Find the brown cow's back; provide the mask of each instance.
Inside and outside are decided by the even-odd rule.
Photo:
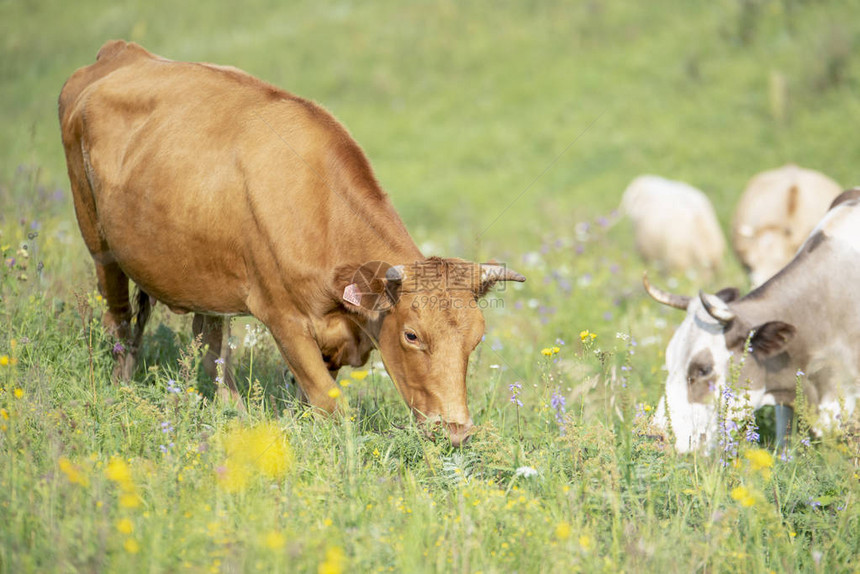
[[[87,180],[75,202],[89,250],[120,262],[124,272],[149,293],[175,309],[223,313],[248,313],[248,297],[289,298],[300,313],[305,297],[292,297],[293,291],[319,290],[321,279],[339,258],[363,262],[362,246],[390,251],[394,260],[420,257],[389,201],[377,185],[365,156],[335,119],[320,108],[232,68],[159,59],[135,44],[110,43],[102,49],[96,63],[73,74],[60,96],[60,108],[66,152],[80,144],[82,171]],[[252,283],[248,277],[279,277],[290,276],[293,285]],[[355,229],[356,217],[372,229]]]

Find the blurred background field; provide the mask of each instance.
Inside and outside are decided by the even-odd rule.
[[[822,171],[847,188],[858,184],[860,97],[860,1],[722,0],[708,3],[642,2],[272,2],[79,2],[2,0],[0,4],[0,356],[0,403],[7,417],[0,445],[0,503],[9,519],[0,529],[0,570],[74,570],[311,571],[326,565],[346,571],[405,571],[738,570],[851,571],[860,545],[856,448],[838,437],[775,469],[773,483],[750,471],[749,460],[725,470],[713,460],[676,456],[635,431],[634,412],[652,408],[661,392],[663,351],[681,316],[646,299],[629,225],[615,212],[624,188],[637,174],[652,173],[688,182],[709,194],[725,231],[743,186],[755,173],[791,162]],[[146,338],[144,363],[131,387],[110,385],[110,343],[100,331],[94,274],[73,216],[55,105],[64,80],[111,38],[129,39],[166,58],[232,65],[323,105],[351,130],[424,254],[503,261],[529,278],[524,286],[509,286],[486,312],[487,334],[470,367],[470,406],[482,430],[470,449],[454,451],[423,439],[410,427],[406,408],[376,366],[362,379],[342,376],[355,419],[336,424],[302,418],[283,383],[282,362],[266,336],[257,348],[243,342],[246,320],[235,323],[237,369],[246,391],[260,398],[250,420],[275,421],[293,444],[291,468],[238,494],[217,481],[228,447],[209,438],[229,434],[236,413],[225,407],[178,403],[167,387],[168,378],[211,397],[211,384],[177,363],[190,347],[190,320],[158,307]],[[711,277],[655,275],[660,284],[685,292],[747,283],[730,253],[721,272]],[[114,457],[130,460],[139,506],[124,508],[110,497],[128,487],[104,474]],[[728,495],[741,484],[760,490],[749,507]],[[162,422],[171,423],[173,450],[163,453]],[[509,401],[511,383],[522,383],[522,410]],[[554,392],[566,400],[560,436]],[[70,479],[70,468],[88,475],[87,486]],[[540,476],[524,479],[519,467],[536,468]]]

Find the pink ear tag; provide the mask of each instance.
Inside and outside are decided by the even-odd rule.
[[[358,291],[358,286],[354,283],[353,283],[346,286],[343,295],[343,299],[348,302],[359,307],[361,303],[361,297]]]

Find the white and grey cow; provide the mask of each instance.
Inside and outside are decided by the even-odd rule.
[[[850,414],[860,393],[860,261],[860,200],[846,192],[815,228],[789,263],[768,281],[740,299],[737,289],[726,289],[714,295],[701,292],[697,298],[663,292],[644,281],[647,292],[660,303],[686,310],[687,315],[669,343],[666,354],[667,379],[665,396],[661,398],[654,421],[665,428],[670,420],[678,451],[684,452],[713,444],[717,427],[717,403],[726,385],[732,363],[739,368],[738,382],[749,387],[749,405],[755,409],[768,404],[793,405],[797,379],[800,375],[808,402],[819,409],[818,429],[825,427],[842,412]],[[736,397],[734,406],[744,403],[744,399]]]

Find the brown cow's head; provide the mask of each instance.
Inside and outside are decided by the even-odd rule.
[[[420,420],[429,422],[440,421],[446,425],[452,444],[459,445],[470,435],[473,426],[467,403],[465,380],[469,356],[482,339],[484,328],[481,299],[496,282],[512,280],[521,282],[526,279],[516,272],[494,264],[478,264],[461,260],[432,257],[418,262],[393,266],[378,262],[361,265],[343,289],[343,304],[350,310],[360,314],[378,325],[377,344],[387,369],[401,395]]]

